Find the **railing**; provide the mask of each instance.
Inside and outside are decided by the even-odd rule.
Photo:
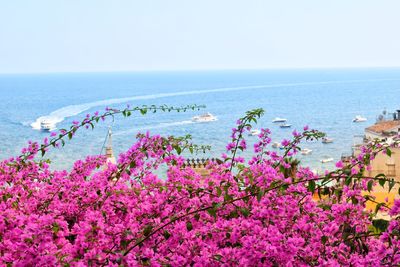
[[[200,168],[205,168],[209,163],[210,162],[220,164],[223,162],[219,159],[215,158],[208,159],[210,158],[205,159],[205,158],[198,159],[200,158],[195,159],[193,158],[191,159],[187,159],[185,163],[184,162],[183,167]]]

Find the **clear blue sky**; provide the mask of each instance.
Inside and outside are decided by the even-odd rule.
[[[0,73],[31,72],[173,70],[214,69],[249,69],[272,68],[395,66],[400,66],[400,0],[211,0],[15,0],[0,0]]]

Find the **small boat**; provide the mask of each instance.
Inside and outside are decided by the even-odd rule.
[[[272,122],[274,123],[285,122],[288,120],[284,118],[282,118],[276,117]]]
[[[328,143],[332,143],[333,141],[333,139],[332,138],[324,137],[322,139],[322,143],[327,144]]]
[[[327,158],[321,159],[321,163],[326,163],[334,161],[333,160],[333,158],[329,157],[331,158]]]
[[[363,122],[367,121],[367,118],[360,116],[362,115],[357,115],[353,120],[353,122],[358,123],[359,122]]]
[[[304,155],[308,155],[313,151],[311,149],[305,148],[301,150],[301,154]]]
[[[273,148],[278,148],[282,147],[281,143],[277,142],[274,142],[272,145]]]
[[[210,122],[218,120],[216,119],[218,118],[214,116],[210,113],[206,113],[201,115],[196,116],[195,115],[192,119],[193,122]]]
[[[285,123],[286,124],[282,124],[281,123],[280,128],[289,128],[293,125],[289,124]]]
[[[54,129],[55,129],[55,124],[52,122],[48,120],[43,120],[40,122],[40,126],[41,130],[46,131],[50,131]]]
[[[251,136],[257,136],[262,132],[260,130],[256,129],[252,129],[249,133],[248,135]]]

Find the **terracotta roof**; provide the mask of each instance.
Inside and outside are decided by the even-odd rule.
[[[392,121],[387,121],[379,122],[371,126],[366,128],[366,130],[377,133],[381,133],[385,131],[388,131],[397,127],[399,127],[400,129],[400,120],[390,120]]]

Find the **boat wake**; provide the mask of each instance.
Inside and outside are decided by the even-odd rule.
[[[353,83],[371,81],[376,81],[371,79],[372,80],[359,80],[337,81],[313,82],[291,83],[247,86],[218,88],[201,90],[195,90],[179,92],[163,93],[128,97],[103,100],[87,103],[75,105],[69,105],[54,111],[47,115],[39,117],[32,123],[30,124],[33,129],[40,130],[40,125],[43,120],[49,121],[55,125],[70,117],[75,116],[83,112],[92,108],[104,106],[109,106],[115,104],[127,103],[131,101],[142,100],[146,100],[179,96],[194,95],[213,93],[229,92],[236,91],[258,89],[288,87],[330,84]]]
[[[160,123],[155,125],[143,126],[128,130],[122,131],[118,131],[113,134],[115,136],[127,135],[131,134],[135,134],[141,131],[148,130],[165,128],[178,126],[196,123],[190,120],[183,120],[185,121],[172,122],[164,123]]]

